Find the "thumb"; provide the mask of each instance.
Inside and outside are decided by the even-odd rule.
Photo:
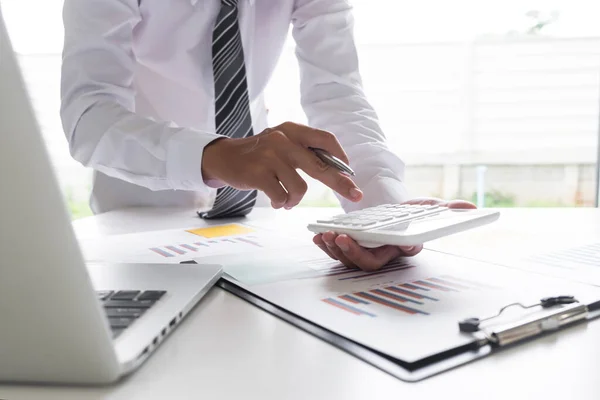
[[[459,209],[476,209],[477,207],[476,205],[470,202],[462,200],[454,200],[447,202],[446,205],[448,208]]]

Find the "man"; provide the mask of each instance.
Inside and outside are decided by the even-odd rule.
[[[246,215],[256,203],[257,189],[267,195],[274,208],[297,206],[308,188],[296,170],[300,169],[332,188],[346,211],[383,203],[408,201],[408,195],[402,182],[403,162],[388,149],[375,113],[363,94],[353,36],[351,9],[345,0],[66,0],[64,7],[65,38],[62,73],[62,122],[74,158],[95,170],[91,204],[95,213],[128,206],[193,206],[205,209],[203,219]],[[301,101],[311,127],[288,123],[267,129],[263,92],[279,56],[291,23],[301,72]],[[345,235],[326,234],[316,236],[314,242],[330,255],[349,265],[375,270],[396,256],[416,254],[421,248],[404,249],[388,246],[373,250],[363,249]],[[348,162],[357,173],[354,181],[321,161],[307,147],[321,148]]]

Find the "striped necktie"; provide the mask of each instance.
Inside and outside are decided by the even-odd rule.
[[[215,105],[216,133],[233,138],[241,138],[253,135],[252,121],[250,111],[242,42],[238,24],[238,13],[237,0],[221,0],[221,7],[213,31],[212,54],[215,94]],[[207,212],[200,213],[201,217],[205,219],[244,216],[250,212],[255,203],[257,194],[256,190],[244,191],[229,187],[218,189],[213,208]]]

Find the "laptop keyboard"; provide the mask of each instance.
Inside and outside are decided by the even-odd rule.
[[[97,296],[102,303],[109,322],[114,340],[137,319],[155,304],[159,299],[165,295],[166,291],[156,290],[138,291],[140,290],[121,290],[119,291],[106,290],[102,291],[97,291]]]

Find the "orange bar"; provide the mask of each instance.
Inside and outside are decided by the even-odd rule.
[[[360,315],[362,314],[358,312],[348,308],[342,306],[336,303],[331,301],[328,299],[322,299],[322,301],[326,302],[326,303],[336,307],[343,310],[350,312],[356,315]]]

